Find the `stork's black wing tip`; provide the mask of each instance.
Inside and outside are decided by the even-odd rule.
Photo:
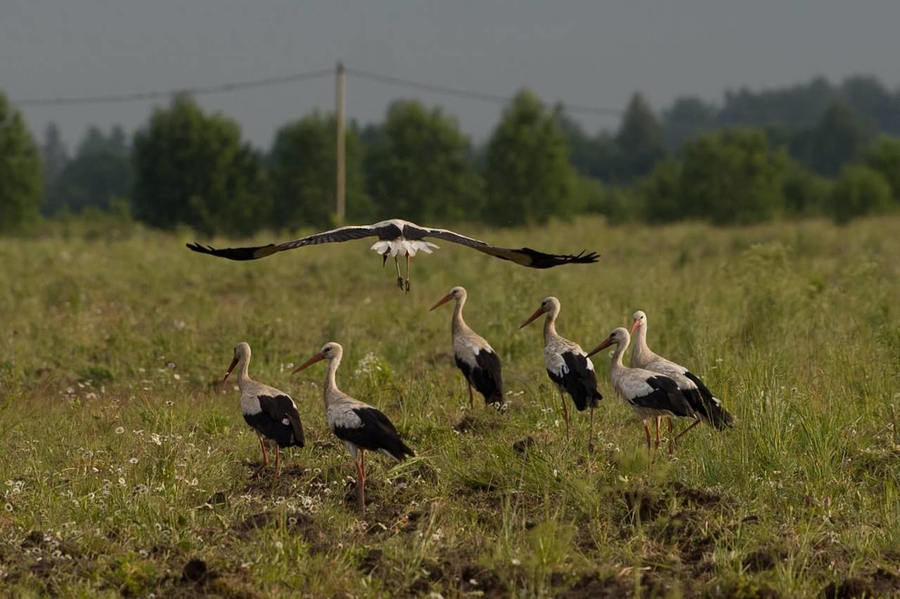
[[[191,250],[199,253],[211,255],[232,260],[241,261],[253,260],[265,257],[277,251],[275,244],[270,244],[265,246],[236,248],[216,249],[210,246],[204,246],[198,243],[189,243],[185,246]]]
[[[570,256],[568,257],[570,258],[569,262],[576,263],[594,263],[598,261],[601,255],[594,251],[592,251],[586,254],[586,250],[582,250],[578,255]]]
[[[550,268],[564,264],[587,263],[593,263],[598,261],[600,255],[592,251],[587,254],[585,249],[576,255],[564,255],[548,254],[526,247],[518,250],[530,256],[531,262],[528,266],[541,269]]]
[[[210,246],[204,246],[200,244],[195,242],[196,243],[187,243],[186,246],[189,249],[195,252],[208,254],[212,254],[215,250]]]

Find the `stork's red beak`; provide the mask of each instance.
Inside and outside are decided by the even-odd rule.
[[[639,319],[633,319],[633,324],[630,330],[630,335],[634,335],[635,330],[639,327],[640,321]]]
[[[291,374],[295,374],[303,370],[309,366],[320,361],[324,359],[323,353],[319,352],[311,357],[308,361],[297,367]]]
[[[235,355],[232,360],[220,384],[220,388],[224,390],[224,384],[230,375],[236,365],[238,361],[238,357]]]
[[[613,344],[612,338],[608,338],[605,340],[587,354],[587,357],[590,357]]]
[[[433,306],[428,310],[431,311],[453,299],[452,294],[448,294],[445,296]]]
[[[530,317],[521,324],[519,328],[521,329],[535,320],[544,312],[543,308],[540,308],[534,312]]]

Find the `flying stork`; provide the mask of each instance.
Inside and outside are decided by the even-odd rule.
[[[696,418],[694,411],[684,394],[679,390],[675,381],[664,375],[644,369],[623,366],[622,356],[630,342],[630,335],[627,329],[620,327],[613,330],[609,336],[587,355],[591,356],[615,343],[617,347],[611,359],[610,377],[613,385],[619,395],[627,402],[642,421],[645,432],[648,451],[651,445],[650,419],[654,417],[668,416]],[[657,428],[656,447],[659,445],[659,432]],[[672,453],[673,445],[670,440],[668,451]]]
[[[665,375],[674,380],[691,405],[697,415],[717,430],[722,430],[732,425],[733,417],[724,407],[720,399],[716,398],[699,377],[692,373],[685,367],[660,356],[651,351],[646,342],[648,323],[645,312],[638,310],[633,315],[631,334],[635,336],[630,363],[632,367],[642,368]],[[675,442],[701,421],[696,420],[674,438]],[[657,418],[657,439],[659,434],[659,422]],[[671,419],[668,425],[671,431]]]
[[[542,314],[546,314],[543,331],[545,344],[543,352],[546,369],[549,377],[556,385],[561,397],[566,426],[567,440],[569,436],[569,414],[564,392],[570,395],[578,411],[590,408],[590,423],[588,447],[589,451],[593,451],[593,433],[594,409],[603,397],[597,388],[597,380],[593,365],[588,356],[578,344],[559,335],[556,330],[555,323],[560,311],[561,305],[556,297],[551,296],[543,299],[539,308],[520,325],[520,329],[534,321]]]
[[[238,368],[238,385],[241,392],[240,404],[244,420],[258,433],[263,459],[262,465],[252,473],[250,479],[258,476],[268,463],[268,456],[264,439],[272,439],[275,443],[275,463],[276,477],[280,472],[280,457],[279,448],[294,446],[302,448],[305,443],[303,429],[295,403],[288,394],[272,387],[252,380],[248,373],[251,351],[250,346],[244,341],[234,347],[233,358],[222,381],[223,386],[236,365]]]
[[[500,409],[504,401],[500,359],[488,342],[467,326],[462,316],[462,311],[467,299],[467,293],[464,287],[456,286],[432,307],[430,311],[452,300],[456,301],[451,323],[452,340],[456,365],[461,371],[467,381],[471,409],[474,404],[472,388],[476,389],[483,396],[486,403]]]
[[[402,461],[407,456],[415,456],[414,452],[402,441],[396,428],[386,415],[372,406],[351,397],[339,390],[336,384],[336,372],[342,357],[343,349],[341,345],[335,342],[329,342],[323,346],[319,352],[295,369],[293,373],[299,372],[311,365],[323,360],[330,361],[326,372],[323,396],[326,413],[326,420],[333,433],[344,443],[355,463],[357,474],[357,490],[360,513],[365,514],[365,450],[378,451],[398,461]]]
[[[594,263],[600,256],[594,252],[571,255],[548,254],[528,248],[513,249],[494,246],[449,230],[423,227],[401,219],[390,219],[370,225],[358,226],[346,226],[307,236],[291,241],[262,246],[219,249],[190,242],[187,247],[193,251],[238,261],[260,259],[278,252],[310,245],[347,241],[369,237],[379,238],[370,248],[382,256],[384,265],[389,256],[394,258],[397,271],[397,286],[402,290],[409,291],[410,260],[419,250],[429,254],[438,246],[423,239],[430,237],[467,246],[487,254],[528,267],[543,269],[570,263]],[[406,279],[401,276],[398,256],[406,256]]]

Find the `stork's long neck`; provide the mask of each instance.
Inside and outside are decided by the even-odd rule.
[[[553,339],[557,338],[559,336],[556,330],[555,323],[559,313],[559,309],[551,309],[545,318],[543,333],[544,335],[545,345],[549,343]]]
[[[624,396],[622,388],[623,380],[626,376],[627,370],[623,363],[623,355],[627,348],[627,343],[618,343],[611,359],[610,372],[610,376],[613,386],[616,390],[618,395]]]
[[[623,343],[618,343],[612,357],[611,364],[611,370],[618,371],[624,369],[623,359],[622,357],[625,352],[627,348],[627,344]]]
[[[466,326],[462,316],[462,311],[466,300],[465,296],[457,299],[455,305],[452,320],[451,330],[454,335],[459,332],[465,330]]]
[[[631,357],[631,367],[643,367],[651,361],[654,355],[647,345],[646,339],[647,329],[646,324],[637,327],[633,340],[633,345]]]
[[[341,358],[339,357],[335,357],[330,360],[326,372],[324,387],[324,398],[327,404],[330,395],[338,390],[336,383],[336,372],[340,364]]]
[[[250,359],[249,356],[243,355],[240,359],[237,366],[237,377],[239,389],[243,392],[246,386],[253,381],[249,375],[249,363]]]

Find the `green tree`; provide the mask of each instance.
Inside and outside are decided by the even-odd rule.
[[[642,203],[643,219],[649,223],[663,223],[681,220],[685,216],[682,211],[681,198],[681,189],[683,164],[677,160],[668,159],[657,163],[652,172],[638,183],[637,187]]]
[[[840,171],[842,166],[859,158],[863,150],[874,138],[874,126],[869,122],[856,117],[851,108],[842,101],[835,101],[825,111],[815,126],[798,134],[791,144],[791,153],[795,156],[807,167],[825,176],[834,176]]]
[[[95,208],[104,211],[109,211],[112,199],[128,197],[133,185],[133,167],[129,150],[123,129],[117,126],[106,136],[98,127],[91,127],[81,142],[74,159],[68,161],[49,188],[46,209],[50,213],[66,210],[73,213],[79,213],[88,208]]]
[[[863,115],[875,122],[881,132],[893,135],[900,135],[900,90],[889,91],[876,77],[856,75],[849,77],[843,81],[840,87],[840,94],[844,101],[858,114]]]
[[[299,120],[286,124],[278,130],[268,158],[273,198],[272,226],[294,229],[301,226],[328,227],[334,224],[336,175],[336,123],[333,115],[324,116],[317,111]],[[360,222],[374,217],[374,205],[366,193],[362,161],[362,145],[354,126],[346,130],[345,144],[346,154],[345,172],[346,182],[345,192],[346,216],[349,222]]]
[[[839,177],[834,186],[831,196],[831,206],[833,219],[839,224],[845,224],[855,218],[883,212],[889,207],[891,198],[891,190],[890,186],[881,173],[863,165],[848,165],[842,169]]]
[[[377,207],[379,216],[386,218],[404,218],[424,223],[442,223],[480,218],[484,202],[483,181],[473,168],[471,141],[460,131],[456,120],[443,114],[440,108],[427,109],[421,102],[413,100],[395,101],[388,109],[385,121],[378,130],[369,130],[366,135],[371,144],[367,149],[366,174],[369,192]]]
[[[794,217],[804,217],[824,214],[828,208],[829,200],[833,184],[832,180],[821,176],[799,165],[796,161],[790,160],[785,175],[783,184],[784,208],[787,215]]]
[[[566,139],[569,150],[570,163],[579,174],[610,183],[615,178],[618,150],[614,141],[606,132],[601,132],[594,136],[588,135],[581,126],[565,110],[564,105],[557,105],[555,111],[558,124]]]
[[[190,96],[181,95],[174,98],[169,108],[155,110],[147,127],[136,134],[134,144],[135,183],[133,201],[136,217],[153,226],[170,229],[180,222],[189,225],[206,234],[217,232],[232,234],[247,234],[269,223],[271,201],[267,191],[267,182],[259,154],[248,145],[241,142],[240,128],[235,121],[219,114],[206,116]]]
[[[695,97],[682,97],[676,99],[670,108],[663,111],[662,124],[664,133],[665,145],[670,151],[680,148],[685,142],[711,130],[715,128],[718,109],[713,105]]]
[[[547,111],[532,91],[524,90],[518,93],[504,113],[501,122],[495,129],[488,143],[486,173],[488,196],[487,218],[494,224],[501,225],[544,224],[553,216],[567,217],[574,212],[576,200],[576,173],[569,163],[568,146],[554,114]]]
[[[44,140],[41,147],[43,182],[45,190],[50,190],[57,177],[62,171],[69,161],[69,157],[67,148],[63,140],[59,129],[55,122],[50,122],[44,130]]]
[[[616,176],[619,181],[630,182],[649,173],[657,161],[664,157],[665,153],[662,128],[652,109],[640,93],[635,93],[631,97],[619,130],[615,137],[618,154]]]
[[[40,207],[43,197],[42,168],[39,150],[24,121],[19,110],[8,102],[5,94],[0,90],[0,233],[18,231],[38,220]]]
[[[900,139],[888,136],[881,136],[864,152],[863,161],[866,165],[880,173],[890,185],[894,201],[900,203]]]
[[[783,150],[770,149],[765,133],[759,130],[729,129],[698,138],[686,144],[680,186],[682,213],[685,217],[707,219],[716,224],[742,224],[765,221],[777,215],[783,207],[782,185],[788,159]]]
[[[826,110],[827,106],[837,98],[837,92],[825,78],[819,77],[804,83],[798,84],[788,87],[764,90],[757,92],[751,91],[745,87],[738,90],[726,90],[724,103],[717,117],[718,125],[724,127],[742,126],[751,127],[761,127],[782,124],[789,124],[793,126],[810,126]]]

